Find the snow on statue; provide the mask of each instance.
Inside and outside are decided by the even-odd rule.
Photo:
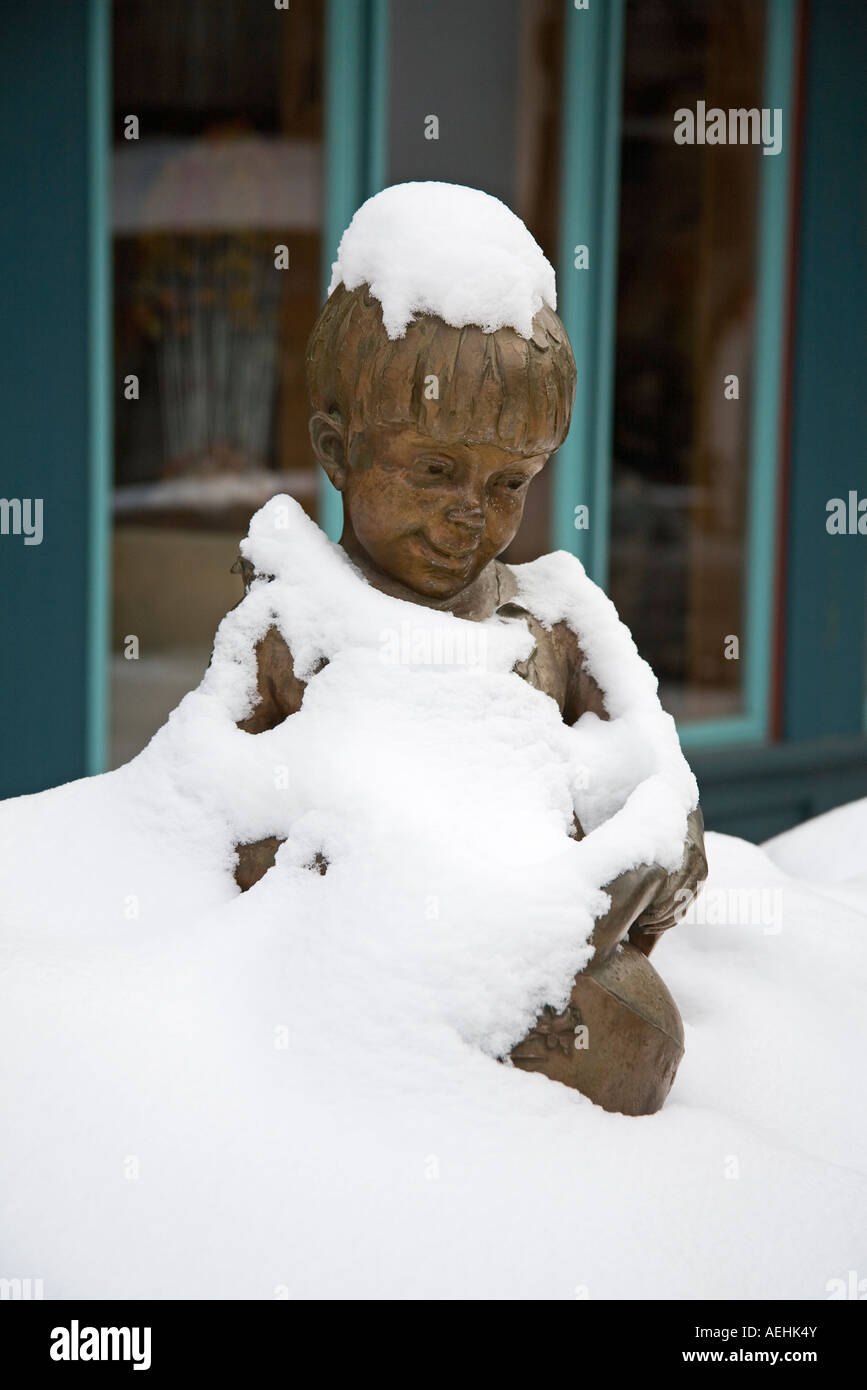
[[[275,497],[254,517],[241,554],[247,594],[219,627],[210,670],[136,760],[116,772],[3,805],[4,1033],[3,1265],[42,1277],[47,1296],[480,1297],[816,1295],[851,1266],[866,1154],[861,1114],[830,1103],[828,1082],[857,1045],[867,955],[863,901],[800,886],[758,849],[710,835],[712,913],[666,940],[666,971],[685,1010],[689,1048],[669,1105],[651,1121],[607,1113],[577,1092],[518,1069],[532,1043],[573,1069],[585,1000],[576,1008],[576,973],[602,959],[654,974],[644,954],[690,902],[704,871],[695,786],[654,682],[608,600],[564,553],[511,569],[496,559],[518,528],[527,489],[569,427],[575,367],[556,309],[553,271],[521,222],[495,198],[445,184],[390,188],[360,208],[341,244],[329,298],[310,341],[311,443],[345,503],[342,546],[333,545],[288,497]],[[754,889],[775,911],[742,921],[725,906]]]
[[[519,529],[528,487],[566,435],[575,391],[575,363],[557,313],[553,271],[522,223],[501,202],[475,190],[440,184],[409,184],[386,190],[359,209],[340,245],[329,298],[311,334],[308,355],[313,450],[343,499],[343,532],[334,556],[351,572],[337,601],[322,602],[336,581],[306,541],[302,514],[281,501],[262,511],[243,550],[244,573],[271,586],[258,600],[256,701],[240,728],[256,735],[292,719],[292,735],[309,750],[317,728],[323,731],[322,753],[363,774],[361,813],[372,837],[363,862],[377,864],[380,898],[394,849],[447,905],[435,933],[439,952],[449,937],[481,948],[475,1000],[506,1001],[497,986],[498,963],[514,994],[515,1013],[466,1022],[466,1034],[517,1065],[571,1084],[610,1111],[651,1114],[665,1101],[682,1054],[682,1023],[675,1004],[646,957],[706,873],[696,787],[679,749],[672,720],[659,708],[655,681],[609,603],[565,553],[515,570],[497,560]],[[238,883],[248,888],[272,867],[278,846],[297,839],[297,811],[284,796],[262,838],[239,845]],[[376,773],[403,728],[414,780],[390,787]],[[363,742],[371,763],[340,741],[347,708],[377,712]],[[405,632],[411,679],[381,668],[399,628]],[[526,783],[527,742],[547,749]],[[309,862],[325,875],[334,859],[323,843]],[[391,888],[369,927],[382,940]],[[394,949],[399,953],[413,905],[405,903]],[[330,715],[316,716],[328,691]]]

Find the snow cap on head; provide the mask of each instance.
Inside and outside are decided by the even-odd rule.
[[[555,271],[522,221],[500,200],[475,188],[439,182],[412,182],[390,186],[366,201],[355,214],[340,243],[332,271],[329,295],[342,283],[349,291],[365,283],[382,307],[383,324],[390,339],[402,337],[415,314],[433,314],[456,328],[474,324],[488,334],[509,326],[525,339],[532,337],[534,317],[544,305],[556,310]]]

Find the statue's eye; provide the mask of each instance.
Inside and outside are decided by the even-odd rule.
[[[515,491],[521,490],[529,480],[520,476],[514,476],[503,479],[503,484],[508,490]]]
[[[433,477],[443,477],[447,475],[448,471],[448,465],[446,461],[437,459],[429,459],[424,461],[424,472],[426,476]]]

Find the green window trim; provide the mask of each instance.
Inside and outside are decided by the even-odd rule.
[[[569,0],[564,0],[566,32],[562,107],[560,247],[558,273],[558,311],[569,334],[576,359],[578,390],[569,435],[556,455],[553,485],[551,537],[552,546],[578,555],[591,577],[604,587],[607,580],[611,472],[619,196],[620,122],[625,13],[625,0],[615,0],[578,11]],[[589,506],[590,529],[575,530],[575,506]],[[589,269],[575,269],[575,247],[589,249]]]
[[[326,21],[325,140],[325,199],[323,220],[322,297],[326,295],[340,237],[360,204],[384,186],[386,171],[386,131],[388,108],[388,32],[389,0],[328,0]],[[342,526],[342,506],[340,496],[322,472],[319,483],[320,524],[332,540],[338,540]]]
[[[567,26],[564,76],[559,275],[559,311],[575,348],[579,388],[570,434],[556,457],[551,544],[576,554],[596,583],[607,584],[610,513],[621,91],[625,29],[623,0],[576,11],[571,0],[564,0]],[[758,245],[756,344],[747,531],[747,583],[743,618],[744,714],[731,718],[684,723],[678,729],[685,747],[710,747],[766,741],[769,736],[777,524],[777,488],[783,379],[790,180],[792,175],[793,106],[798,6],[790,0],[768,0],[763,105],[783,109],[783,148],[777,156],[762,160]],[[590,507],[590,529],[575,531],[574,508],[581,503]],[[574,269],[574,247],[583,244],[590,248],[589,270]]]

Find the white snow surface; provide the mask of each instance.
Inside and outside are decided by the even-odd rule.
[[[494,1060],[525,1032],[542,1002],[562,1003],[602,899],[597,884],[650,854],[675,863],[695,788],[649,674],[607,600],[571,558],[557,554],[518,570],[523,601],[546,621],[565,616],[576,628],[608,699],[609,723],[588,715],[567,730],[553,702],[510,672],[532,643],[520,619],[472,624],[378,594],[288,498],[276,498],[256,516],[245,548],[264,578],[220,625],[211,669],[140,756],[121,770],[0,806],[0,911],[3,923],[2,1104],[6,1131],[0,1158],[0,1276],[43,1278],[46,1296],[470,1298],[817,1297],[863,1259],[867,1128],[855,1088],[867,977],[867,901],[846,902],[778,867],[760,847],[710,834],[707,912],[667,934],[653,957],[685,1015],[686,1055],[665,1110],[641,1119],[606,1114],[577,1093]],[[276,620],[309,682],[301,711],[271,732],[249,736],[234,727],[253,702],[252,642]],[[231,880],[233,843],[272,833],[288,836],[271,872],[243,896]],[[580,845],[567,837],[573,806],[592,829]],[[387,656],[410,624],[413,661]],[[330,860],[324,877],[307,866],[318,849]]]
[[[490,333],[509,325],[523,338],[532,336],[532,320],[544,304],[556,310],[555,271],[522,221],[501,200],[474,188],[433,181],[392,185],[367,200],[354,215],[341,240],[333,267],[329,295],[341,282],[349,291],[365,283],[382,305],[383,323],[390,338],[400,338],[415,314],[435,314],[455,328],[473,324]]]
[[[867,800],[840,806],[766,842],[764,848],[772,860],[789,873],[796,874],[808,871],[810,876],[839,885],[855,883],[867,892]]]

